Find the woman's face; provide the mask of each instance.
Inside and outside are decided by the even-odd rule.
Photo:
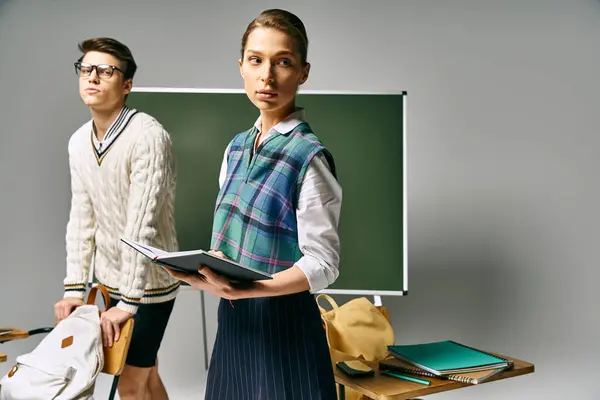
[[[308,63],[302,65],[301,58],[293,38],[285,32],[275,29],[258,27],[253,30],[248,37],[242,59],[239,60],[240,72],[244,80],[244,84],[247,95],[254,105],[261,111],[274,112],[285,109],[293,104],[298,87],[307,80],[310,67]]]

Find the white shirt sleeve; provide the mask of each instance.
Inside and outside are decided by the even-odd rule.
[[[339,275],[340,243],[338,229],[342,198],[342,189],[338,182],[331,172],[324,156],[320,154],[311,161],[308,167],[300,190],[297,213],[298,238],[300,249],[304,255],[296,263],[308,279],[311,292],[316,292],[326,288],[334,282]]]
[[[230,143],[226,148],[222,162],[219,175],[219,189],[221,189],[224,182],[226,178],[227,170],[227,155],[230,147]]]

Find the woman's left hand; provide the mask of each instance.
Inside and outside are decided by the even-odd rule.
[[[228,279],[214,272],[207,267],[201,266],[198,271],[199,274],[191,274],[183,273],[164,267],[163,268],[174,278],[187,283],[195,289],[203,290],[220,297],[230,300],[236,300],[244,297],[242,290],[232,287]],[[209,252],[221,257],[226,258],[221,251],[211,251]]]

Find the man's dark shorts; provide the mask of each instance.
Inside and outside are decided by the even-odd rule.
[[[127,365],[135,367],[148,368],[155,366],[158,352],[176,299],[171,300],[161,303],[140,304],[137,312],[134,316],[134,327],[131,342],[126,361]],[[116,306],[118,300],[111,298],[111,307]]]

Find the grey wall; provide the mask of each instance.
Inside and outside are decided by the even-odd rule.
[[[136,86],[242,88],[237,69],[239,39],[247,23],[263,8],[276,6],[290,9],[305,20],[311,42],[309,56],[313,66],[306,89],[405,90],[409,91],[410,189],[409,247],[410,251],[409,297],[384,299],[391,311],[399,343],[450,338],[534,362],[538,371],[533,375],[430,397],[442,399],[599,399],[600,391],[596,383],[600,330],[597,314],[599,273],[597,258],[599,188],[597,184],[597,123],[600,59],[598,50],[600,2],[592,0],[548,0],[294,1],[212,2],[11,0],[0,2],[0,184],[1,257],[0,278],[0,323],[30,328],[52,323],[52,303],[60,297],[64,263],[64,230],[68,212],[69,186],[66,146],[69,135],[90,116],[79,100],[72,63],[78,56],[76,42],[90,36],[111,35],[129,44],[140,65]],[[174,398],[195,398],[202,385],[202,341],[197,292],[182,292],[161,354],[162,372]],[[12,357],[35,346],[36,339],[0,347]],[[209,299],[209,334],[215,334],[214,299]]]

